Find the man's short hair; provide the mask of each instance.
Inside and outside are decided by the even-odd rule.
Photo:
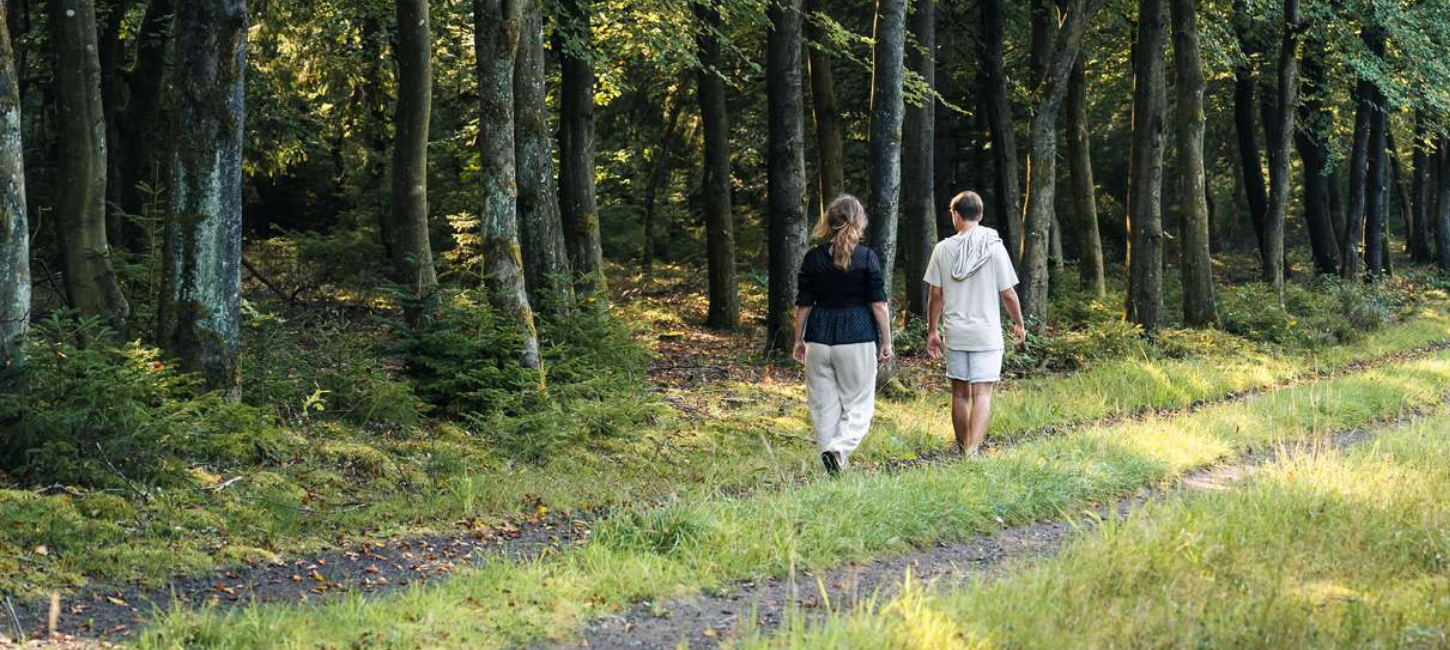
[[[982,218],[984,210],[982,198],[974,191],[964,191],[954,197],[950,205],[951,210],[965,221],[972,222],[978,221]]]

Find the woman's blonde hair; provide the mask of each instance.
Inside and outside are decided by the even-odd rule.
[[[866,210],[857,198],[851,195],[842,195],[830,203],[818,222],[814,234],[816,238],[829,241],[832,245],[832,255],[835,266],[845,271],[849,266],[856,247],[862,239],[867,223]]]

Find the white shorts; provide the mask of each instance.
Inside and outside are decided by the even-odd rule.
[[[946,373],[949,379],[971,383],[999,383],[1004,354],[1004,350],[993,350],[973,351],[948,349],[945,353]]]

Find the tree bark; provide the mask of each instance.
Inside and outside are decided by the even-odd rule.
[[[1172,0],[1173,31],[1177,97],[1177,137],[1181,241],[1180,245],[1185,324],[1197,327],[1216,326],[1218,317],[1215,301],[1209,233],[1209,215],[1204,154],[1204,139],[1206,119],[1204,109],[1204,81],[1198,33],[1196,0]]]
[[[515,107],[515,128],[518,186],[518,217],[525,281],[531,305],[542,313],[566,313],[573,302],[572,277],[561,216],[547,101],[547,74],[543,40],[544,32],[543,3],[539,0],[524,0],[524,19],[514,77]]]
[[[426,297],[437,284],[429,235],[428,178],[428,148],[432,98],[432,47],[429,8],[429,0],[396,0],[397,42],[395,49],[398,83],[391,185],[391,241],[388,247],[393,259],[394,281],[409,288],[416,299]]]
[[[907,290],[906,303],[907,312],[918,318],[926,318],[927,285],[923,279],[929,258],[936,243],[935,154],[935,97],[925,97],[919,105],[907,106],[904,123],[902,170],[904,211],[902,224],[904,269]],[[911,28],[917,46],[908,50],[908,66],[922,77],[928,87],[935,91],[936,43],[936,0],[919,0],[912,15]]]
[[[56,216],[60,226],[65,287],[70,305],[84,315],[99,317],[124,338],[130,311],[111,262],[106,217],[107,179],[106,124],[102,102],[94,3],[90,0],[52,0],[49,20],[51,44],[54,54],[54,85],[57,132],[57,171]]]
[[[1089,287],[1096,296],[1103,297],[1106,293],[1104,261],[1095,200],[1095,188],[1091,160],[1090,131],[1088,125],[1085,72],[1081,56],[1071,74],[1066,102],[1068,119],[1067,155],[1069,160],[1075,223],[1079,244],[1079,274],[1084,287]]]
[[[836,102],[834,77],[830,55],[827,51],[823,32],[818,23],[818,15],[824,15],[824,0],[807,0],[805,9],[807,17],[803,25],[804,35],[808,42],[807,57],[818,165],[818,187],[821,211],[836,198],[845,193],[843,140],[841,118]]]
[[[24,153],[22,144],[19,82],[8,28],[8,3],[0,3],[0,375],[24,365],[24,340],[29,324],[31,305],[31,289],[29,233],[27,223],[24,169]]]
[[[591,0],[563,0],[556,30],[556,48],[560,53],[561,77],[560,100],[560,207],[573,270],[576,275],[575,288],[579,300],[596,299],[607,303],[608,292],[605,280],[595,187],[594,71],[591,59],[593,43],[591,19]]]
[[[1102,4],[1101,0],[1070,0],[1064,21],[1059,29],[1031,123],[1031,152],[1028,160],[1029,180],[1029,197],[1027,207],[1025,253],[1022,263],[1023,279],[1021,286],[1024,316],[1039,332],[1046,329],[1048,300],[1050,235],[1055,214],[1056,163],[1057,151],[1057,116],[1067,91],[1068,81],[1077,58],[1088,19]]]
[[[479,139],[482,173],[482,248],[485,284],[490,302],[521,329],[520,367],[537,369],[540,365],[537,336],[524,278],[519,235],[514,103],[514,68],[523,22],[523,0],[474,0],[476,57],[480,100],[480,128]]]
[[[870,221],[870,241],[880,259],[887,295],[892,294],[900,208],[901,188],[902,132],[904,116],[904,64],[907,0],[877,0],[869,149],[871,191],[868,213]]]
[[[1437,194],[1435,215],[1436,255],[1438,268],[1443,272],[1450,272],[1450,141],[1442,136],[1439,141],[1438,156],[1436,194]]]
[[[1409,236],[1412,259],[1419,264],[1433,262],[1435,258],[1433,247],[1434,239],[1431,206],[1434,178],[1429,172],[1431,154],[1427,149],[1427,143],[1424,139],[1428,130],[1428,117],[1422,109],[1417,111],[1415,123],[1415,136],[1412,141],[1413,155],[1411,215],[1412,221]]]
[[[1284,301],[1285,259],[1284,241],[1287,210],[1290,197],[1291,147],[1297,108],[1299,84],[1298,78],[1299,44],[1302,29],[1299,0],[1283,0],[1284,22],[1279,58],[1278,81],[1273,122],[1266,124],[1266,132],[1269,137],[1269,161],[1270,201],[1263,232],[1262,260],[1264,279],[1273,287],[1281,305]]]
[[[1368,156],[1371,126],[1374,121],[1375,110],[1373,99],[1375,91],[1372,81],[1361,79],[1356,90],[1356,117],[1348,171],[1349,198],[1347,202],[1345,224],[1341,243],[1341,276],[1347,279],[1359,278],[1362,247],[1365,221],[1365,209],[1368,193]]]
[[[1024,241],[1022,203],[1022,192],[1019,179],[1019,160],[1010,100],[1009,83],[1005,70],[1003,41],[1004,25],[1002,0],[981,0],[983,72],[986,78],[985,97],[986,112],[991,136],[995,171],[994,186],[996,199],[990,208],[995,216],[1014,264],[1020,268]]]
[[[770,26],[766,59],[768,122],[767,180],[768,186],[767,248],[769,277],[766,334],[766,350],[787,354],[793,346],[793,314],[797,288],[797,273],[806,248],[806,177],[804,155],[803,93],[801,67],[801,0],[779,0],[770,4],[769,14]]]
[[[1257,106],[1257,81],[1249,59],[1263,50],[1249,34],[1247,6],[1245,0],[1234,0],[1234,22],[1243,56],[1243,61],[1234,67],[1234,99],[1233,112],[1244,188],[1256,239],[1262,255],[1265,247],[1264,230],[1269,208],[1269,198],[1262,167],[1262,150],[1255,118]]]
[[[1129,319],[1150,332],[1157,328],[1161,320],[1163,285],[1163,232],[1161,211],[1166,94],[1164,51],[1168,37],[1166,0],[1141,0],[1134,59],[1134,86],[1128,209],[1129,248],[1128,253],[1129,281],[1127,310]]]
[[[1304,189],[1303,206],[1306,229],[1309,235],[1316,274],[1329,275],[1337,273],[1339,260],[1332,204],[1333,191],[1329,172],[1329,153],[1322,140],[1322,134],[1333,119],[1320,97],[1327,83],[1323,59],[1323,43],[1317,43],[1303,54],[1304,92],[1303,108],[1306,119],[1295,128],[1295,139],[1303,164],[1303,181]]]
[[[697,37],[701,65],[697,73],[697,92],[700,105],[704,142],[704,166],[702,193],[704,197],[708,272],[708,308],[705,325],[719,329],[733,329],[739,326],[739,299],[735,265],[735,250],[730,177],[730,132],[725,83],[719,68],[722,64],[721,47],[718,39],[722,24],[719,12],[719,0],[713,0],[708,5],[694,4],[697,18],[703,26]]]
[[[178,4],[175,20],[174,71],[171,87],[172,142],[164,255],[164,280],[159,315],[159,341],[184,369],[201,374],[210,388],[222,391],[231,400],[239,400],[240,292],[242,245],[242,170],[245,127],[245,63],[248,17],[244,0],[195,0]]]
[[[1375,91],[1375,108],[1372,118],[1368,144],[1367,179],[1368,183],[1365,212],[1364,237],[1364,260],[1368,274],[1374,278],[1384,273],[1386,215],[1388,194],[1388,183],[1387,116],[1383,108],[1385,104],[1383,93]]]
[[[121,161],[114,182],[119,184],[118,193],[121,212],[133,215],[144,214],[155,194],[145,189],[163,186],[166,174],[162,167],[167,157],[161,153],[165,148],[158,126],[166,123],[164,95],[168,47],[171,37],[173,0],[149,0],[139,33],[135,63],[127,76],[128,98],[122,118],[117,123],[117,132],[121,140]]]

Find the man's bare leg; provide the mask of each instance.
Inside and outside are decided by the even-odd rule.
[[[951,412],[956,444],[959,451],[965,451],[969,445],[971,425],[971,386],[967,381],[952,380],[952,397]]]
[[[966,446],[966,454],[973,455],[978,453],[987,433],[991,410],[991,401],[994,384],[990,383],[978,383],[970,385],[969,392],[971,400],[969,422],[969,434]]]

